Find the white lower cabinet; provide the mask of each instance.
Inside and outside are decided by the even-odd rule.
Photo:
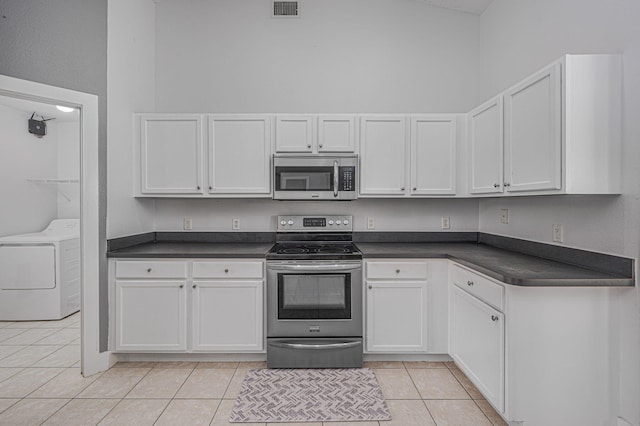
[[[449,272],[450,281],[449,292],[449,321],[450,355],[458,366],[504,419],[511,424],[523,424],[529,426],[564,425],[573,426],[610,424],[613,415],[610,403],[610,338],[611,321],[610,306],[620,288],[594,287],[531,287],[505,284],[452,262]]]
[[[504,314],[494,309],[482,301],[456,286],[452,286],[452,293],[450,350],[453,360],[468,374],[487,399],[500,411],[504,412]]]
[[[264,348],[263,316],[264,260],[213,260],[209,261],[189,260],[182,261],[134,260],[112,260],[111,270],[113,288],[115,320],[112,324],[114,332],[114,347],[116,352],[262,352]]]
[[[187,350],[186,337],[186,281],[164,280],[116,280],[115,287],[116,301],[116,343],[115,347],[116,351],[183,351]]]
[[[421,260],[373,260],[365,262],[365,329],[366,351],[370,353],[447,353],[446,325],[447,318],[446,289],[446,262]]]

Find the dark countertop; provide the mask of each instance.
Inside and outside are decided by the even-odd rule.
[[[387,242],[396,238],[406,238],[406,235],[390,234],[386,236],[375,235],[373,241],[367,241],[364,237],[354,242],[363,254],[364,259],[412,259],[449,259],[507,284],[522,286],[602,286],[628,287],[635,285],[633,260],[614,256],[489,235],[480,235],[479,242],[470,242],[468,236],[452,242],[433,240],[433,234],[425,242]],[[263,259],[273,245],[272,236],[268,234],[227,235],[223,233],[188,235],[186,241],[183,233],[167,234],[156,233],[129,237],[111,241],[107,256],[113,258],[250,258]]]
[[[582,267],[476,243],[364,243],[358,242],[357,247],[362,251],[364,259],[388,258],[392,259],[425,258],[442,258],[449,259],[503,282],[509,284],[521,286],[635,286],[635,280],[631,277],[596,271]]]
[[[273,243],[220,243],[195,242],[150,242],[108,252],[108,257],[127,258],[141,258],[145,257],[156,258],[263,258],[273,245]]]

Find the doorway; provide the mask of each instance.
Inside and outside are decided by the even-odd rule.
[[[3,214],[4,227],[0,224],[0,237],[30,233],[43,230],[46,221],[50,228],[58,219],[57,227],[73,227],[74,218],[79,226],[77,273],[80,291],[76,296],[81,313],[69,315],[69,309],[73,310],[73,294],[62,297],[69,306],[62,314],[66,325],[79,325],[80,370],[86,376],[108,369],[109,365],[109,352],[99,353],[99,257],[98,154],[98,101],[97,96],[4,76],[0,76],[0,112],[7,122],[15,122],[10,131],[4,127],[0,150],[9,150],[1,155],[15,162],[8,166],[6,172],[13,176],[4,184],[0,184],[0,194],[6,203],[15,202]],[[39,253],[53,265],[60,260],[50,255],[55,252],[56,241],[67,241],[63,238],[53,239],[54,245],[42,244]],[[51,280],[59,284],[64,280],[57,271],[55,275],[37,274],[42,283],[35,287],[46,287]],[[20,277],[30,274],[26,268],[15,274]],[[48,319],[37,317],[38,312],[44,308],[32,311],[35,320]],[[68,327],[67,338],[71,338],[72,327]],[[38,298],[36,304],[42,303],[43,298]],[[46,332],[33,332],[34,336]],[[16,248],[15,253],[25,254]],[[59,252],[65,251],[58,245]],[[52,248],[46,253],[46,247]],[[60,264],[57,269],[64,269]]]

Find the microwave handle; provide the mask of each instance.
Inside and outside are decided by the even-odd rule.
[[[339,173],[338,160],[334,160],[334,197],[338,197]]]

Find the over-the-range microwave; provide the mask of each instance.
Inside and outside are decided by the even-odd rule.
[[[279,155],[274,155],[273,180],[274,184],[273,199],[280,200],[352,200],[357,198],[357,192],[358,160],[357,155]]]

